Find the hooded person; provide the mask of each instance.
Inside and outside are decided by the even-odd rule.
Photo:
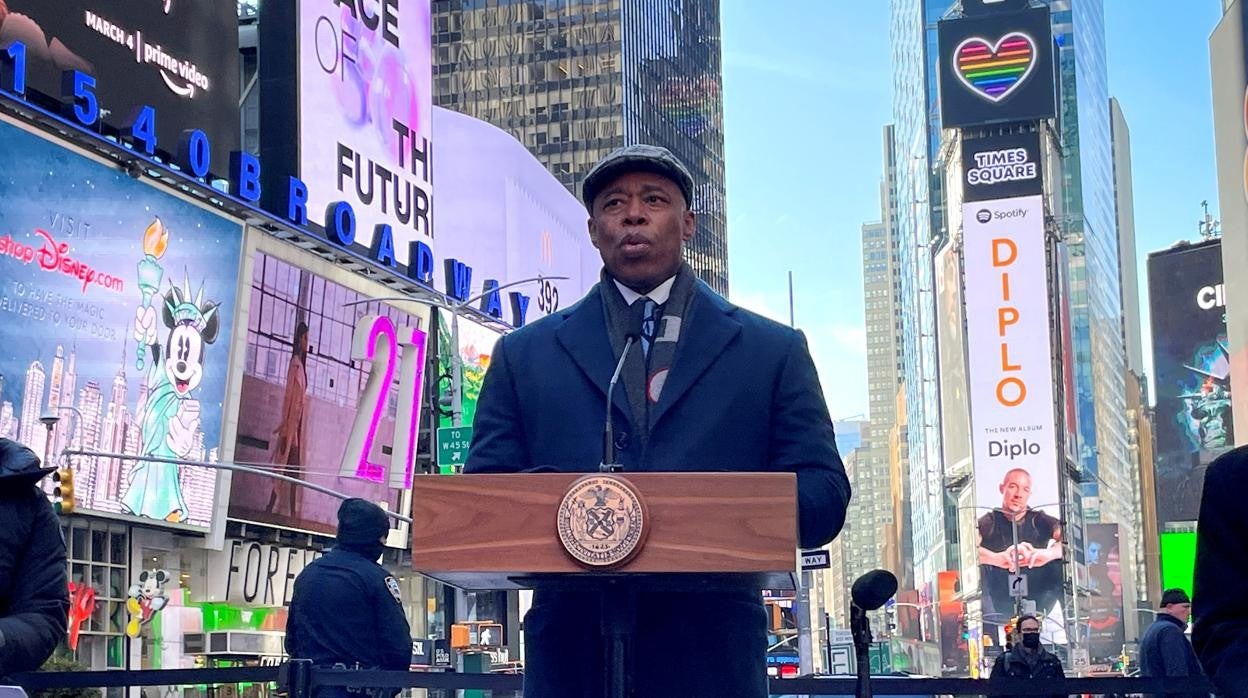
[[[0,438],[0,685],[6,675],[37,670],[67,634],[68,591],[66,549],[58,518],[47,497],[37,484],[55,467],[43,467],[38,457],[28,448],[12,440]]]
[[[338,512],[337,546],[307,566],[295,580],[287,623],[285,645],[290,658],[311,659],[316,666],[329,667],[339,665],[349,668],[399,670],[410,668],[412,646],[409,625],[405,616],[399,583],[378,561],[385,549],[385,540],[390,530],[388,516],[380,507],[363,499],[354,498],[343,501]],[[320,690],[319,696],[344,695],[344,689],[329,687]]]

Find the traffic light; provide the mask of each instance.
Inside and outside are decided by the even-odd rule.
[[[65,468],[60,468],[52,474],[55,485],[53,493],[54,507],[58,514],[69,514],[73,512],[75,507],[75,498],[73,476],[72,470]]]

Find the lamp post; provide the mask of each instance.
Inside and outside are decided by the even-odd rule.
[[[439,307],[451,312],[451,343],[452,383],[451,390],[452,426],[457,427],[462,426],[462,374],[463,366],[458,347],[458,318],[461,311],[471,304],[501,290],[525,284],[549,280],[565,280],[569,278],[565,276],[546,276],[545,275],[517,280],[493,287],[481,293],[461,301],[453,301],[444,293],[442,303],[426,299],[419,299],[403,296],[397,296],[361,299],[344,304],[344,306],[352,306],[376,302],[412,302]]]

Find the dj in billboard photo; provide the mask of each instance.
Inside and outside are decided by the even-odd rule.
[[[697,279],[681,253],[697,228],[691,207],[694,182],[686,167],[666,148],[639,144],[616,150],[596,165],[584,180],[582,197],[589,211],[589,236],[605,264],[600,281],[578,302],[502,337],[495,347],[477,407],[466,473],[541,472],[597,472],[603,459],[603,422],[609,381],[623,358],[619,389],[614,392],[616,462],[624,471],[756,471],[796,473],[800,545],[811,548],[826,544],[841,530],[851,489],[835,443],[832,423],[803,334],[730,304]],[[763,698],[768,695],[766,660],[766,616],[759,588],[737,590],[638,594],[629,679],[638,696],[676,695],[697,698]],[[525,696],[581,698],[601,693],[604,673],[601,604],[595,593],[536,590],[524,623],[526,645]]]
[[[1001,507],[985,514],[978,521],[978,547],[985,601],[984,608],[985,626],[990,629],[1003,627],[1013,615],[1014,601],[1010,594],[1010,576],[1016,565],[1019,573],[1027,576],[1027,598],[1035,600],[1039,618],[1047,616],[1061,598],[1063,544],[1061,523],[1057,518],[1029,506],[1033,479],[1025,468],[1013,468],[1006,473],[999,487],[1002,497]]]

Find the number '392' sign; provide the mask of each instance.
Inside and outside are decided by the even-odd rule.
[[[421,391],[425,365],[427,333],[419,328],[397,327],[389,317],[369,315],[360,319],[354,331],[352,345],[352,359],[371,363],[371,368],[349,436],[340,469],[340,475],[388,483],[394,489],[411,488],[419,432]],[[399,383],[398,404],[390,464],[373,462],[369,457],[387,406],[387,392],[397,376]]]

